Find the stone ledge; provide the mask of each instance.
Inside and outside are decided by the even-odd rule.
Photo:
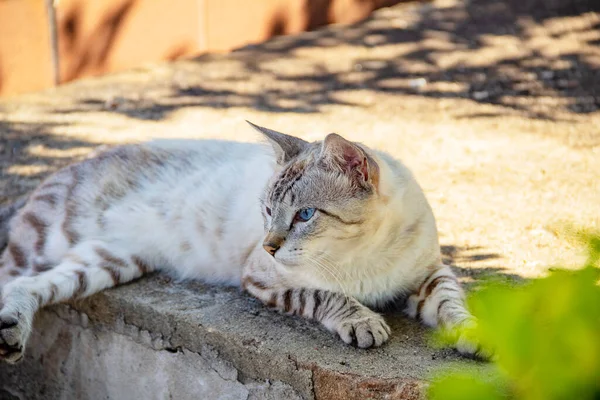
[[[255,300],[234,289],[214,287],[196,283],[177,284],[155,276],[115,289],[104,292],[76,304],[53,307],[39,314],[26,359],[19,366],[0,365],[0,397],[4,398],[4,393],[23,399],[75,398],[79,399],[118,398],[134,392],[140,398],[182,398],[231,399],[420,399],[433,369],[458,365],[482,368],[481,364],[460,358],[450,350],[435,350],[426,345],[427,330],[399,315],[387,316],[393,331],[391,341],[381,349],[362,350],[347,346],[314,323],[295,317],[284,316],[266,309]]]

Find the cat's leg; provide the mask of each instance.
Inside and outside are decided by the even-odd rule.
[[[291,315],[298,315],[310,319],[316,320],[323,324],[327,329],[338,334],[343,341],[348,344],[355,344],[361,348],[378,347],[387,341],[391,332],[383,317],[361,304],[357,300],[339,293],[324,290],[303,288],[284,288],[272,287],[265,283],[249,276],[243,278],[243,288],[270,307],[274,308]]]
[[[408,315],[432,327],[442,327],[448,329],[472,327],[476,322],[474,318],[466,308],[464,291],[450,267],[442,264],[431,273],[408,299],[406,311]],[[480,355],[481,350],[477,344],[467,338],[466,334],[461,334],[455,346],[460,353],[468,355]]]
[[[70,250],[59,264],[53,268],[34,276],[21,276],[7,283],[2,289],[0,316],[0,358],[10,362],[17,362],[22,358],[24,349],[31,332],[34,315],[42,307],[59,302],[86,297],[100,291],[140,277],[153,269],[149,264],[116,244],[110,244],[99,241],[87,241],[79,244]]]

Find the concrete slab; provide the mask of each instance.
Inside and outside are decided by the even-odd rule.
[[[314,323],[298,318],[281,315],[264,308],[255,300],[232,288],[226,289],[195,283],[172,283],[161,277],[153,277],[103,293],[75,304],[53,307],[39,314],[28,355],[23,363],[14,366],[0,365],[0,388],[22,399],[44,398],[119,399],[129,392],[146,399],[187,398],[218,399],[301,399],[357,399],[374,398],[419,399],[432,372],[439,367],[454,368],[456,363],[483,369],[482,363],[461,359],[450,350],[437,350],[427,346],[427,333],[425,329],[399,315],[390,314],[389,320],[394,333],[389,344],[381,348],[367,351],[347,346]]]

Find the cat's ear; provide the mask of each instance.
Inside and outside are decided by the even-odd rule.
[[[269,141],[273,147],[279,164],[285,164],[303,151],[309,143],[296,137],[285,134],[266,128],[254,124],[249,121],[245,121],[250,125],[265,136]]]
[[[356,180],[362,187],[369,183],[377,189],[379,181],[379,167],[373,158],[368,155],[362,148],[337,134],[331,132],[324,140],[322,145],[321,156],[326,163],[341,170],[348,175]]]

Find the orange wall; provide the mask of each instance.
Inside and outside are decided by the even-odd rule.
[[[58,3],[57,20],[59,28],[59,51],[61,63],[61,81],[68,81],[82,76],[97,75],[106,72],[131,68],[148,61],[175,59],[184,55],[196,54],[205,49],[201,42],[203,35],[199,28],[201,18],[200,1],[196,0],[62,0]]]
[[[316,28],[332,22],[355,22],[367,16],[376,8],[396,3],[401,0],[137,0],[60,0],[55,7],[58,31],[59,71],[60,82],[136,67],[148,62],[171,60],[210,51],[226,51],[251,43],[263,41],[275,35],[295,33]],[[39,90],[53,85],[53,74],[51,44],[45,0],[0,0],[0,96]]]
[[[44,0],[0,0],[0,95],[5,94],[24,92],[39,90],[52,85],[53,79],[50,44],[50,36],[46,20],[46,12]]]

